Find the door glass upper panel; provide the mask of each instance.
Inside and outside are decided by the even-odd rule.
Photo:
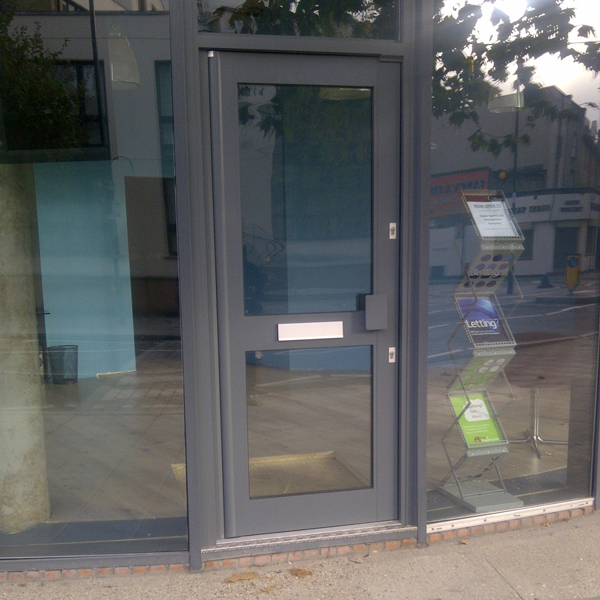
[[[238,86],[240,173],[245,315],[356,311],[360,296],[372,292],[372,92],[371,88],[241,84]]]
[[[398,39],[398,19],[399,13],[397,0],[339,0],[323,2],[311,0],[236,0],[198,0],[199,28],[201,32],[297,36],[316,36],[342,38],[363,38],[393,40]]]

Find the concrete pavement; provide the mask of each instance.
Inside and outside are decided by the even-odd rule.
[[[302,600],[324,599],[445,600],[600,600],[600,512],[591,515],[534,528],[438,543],[422,548],[412,548],[327,559],[318,559],[243,569],[206,571],[198,574],[174,573],[72,580],[6,582],[0,583],[0,600],[71,600],[88,599],[121,600],[210,599],[214,598]]]

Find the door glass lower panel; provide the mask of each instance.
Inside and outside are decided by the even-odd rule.
[[[372,484],[372,346],[246,352],[246,390],[248,425],[250,498],[254,498],[369,488]]]

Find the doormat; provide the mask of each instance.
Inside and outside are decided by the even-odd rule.
[[[250,490],[250,498],[256,498],[319,492],[336,491],[367,488],[371,486],[370,477],[366,477],[355,468],[333,451],[326,452],[251,458],[249,462]]]
[[[186,463],[181,463],[179,464],[172,464],[172,469],[183,499],[185,505],[187,506],[187,500],[186,477]]]

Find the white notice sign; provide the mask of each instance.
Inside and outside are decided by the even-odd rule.
[[[465,195],[466,204],[479,233],[482,238],[511,238],[513,239],[522,237],[512,215],[509,210],[506,202],[502,196],[488,196],[481,194]]]

